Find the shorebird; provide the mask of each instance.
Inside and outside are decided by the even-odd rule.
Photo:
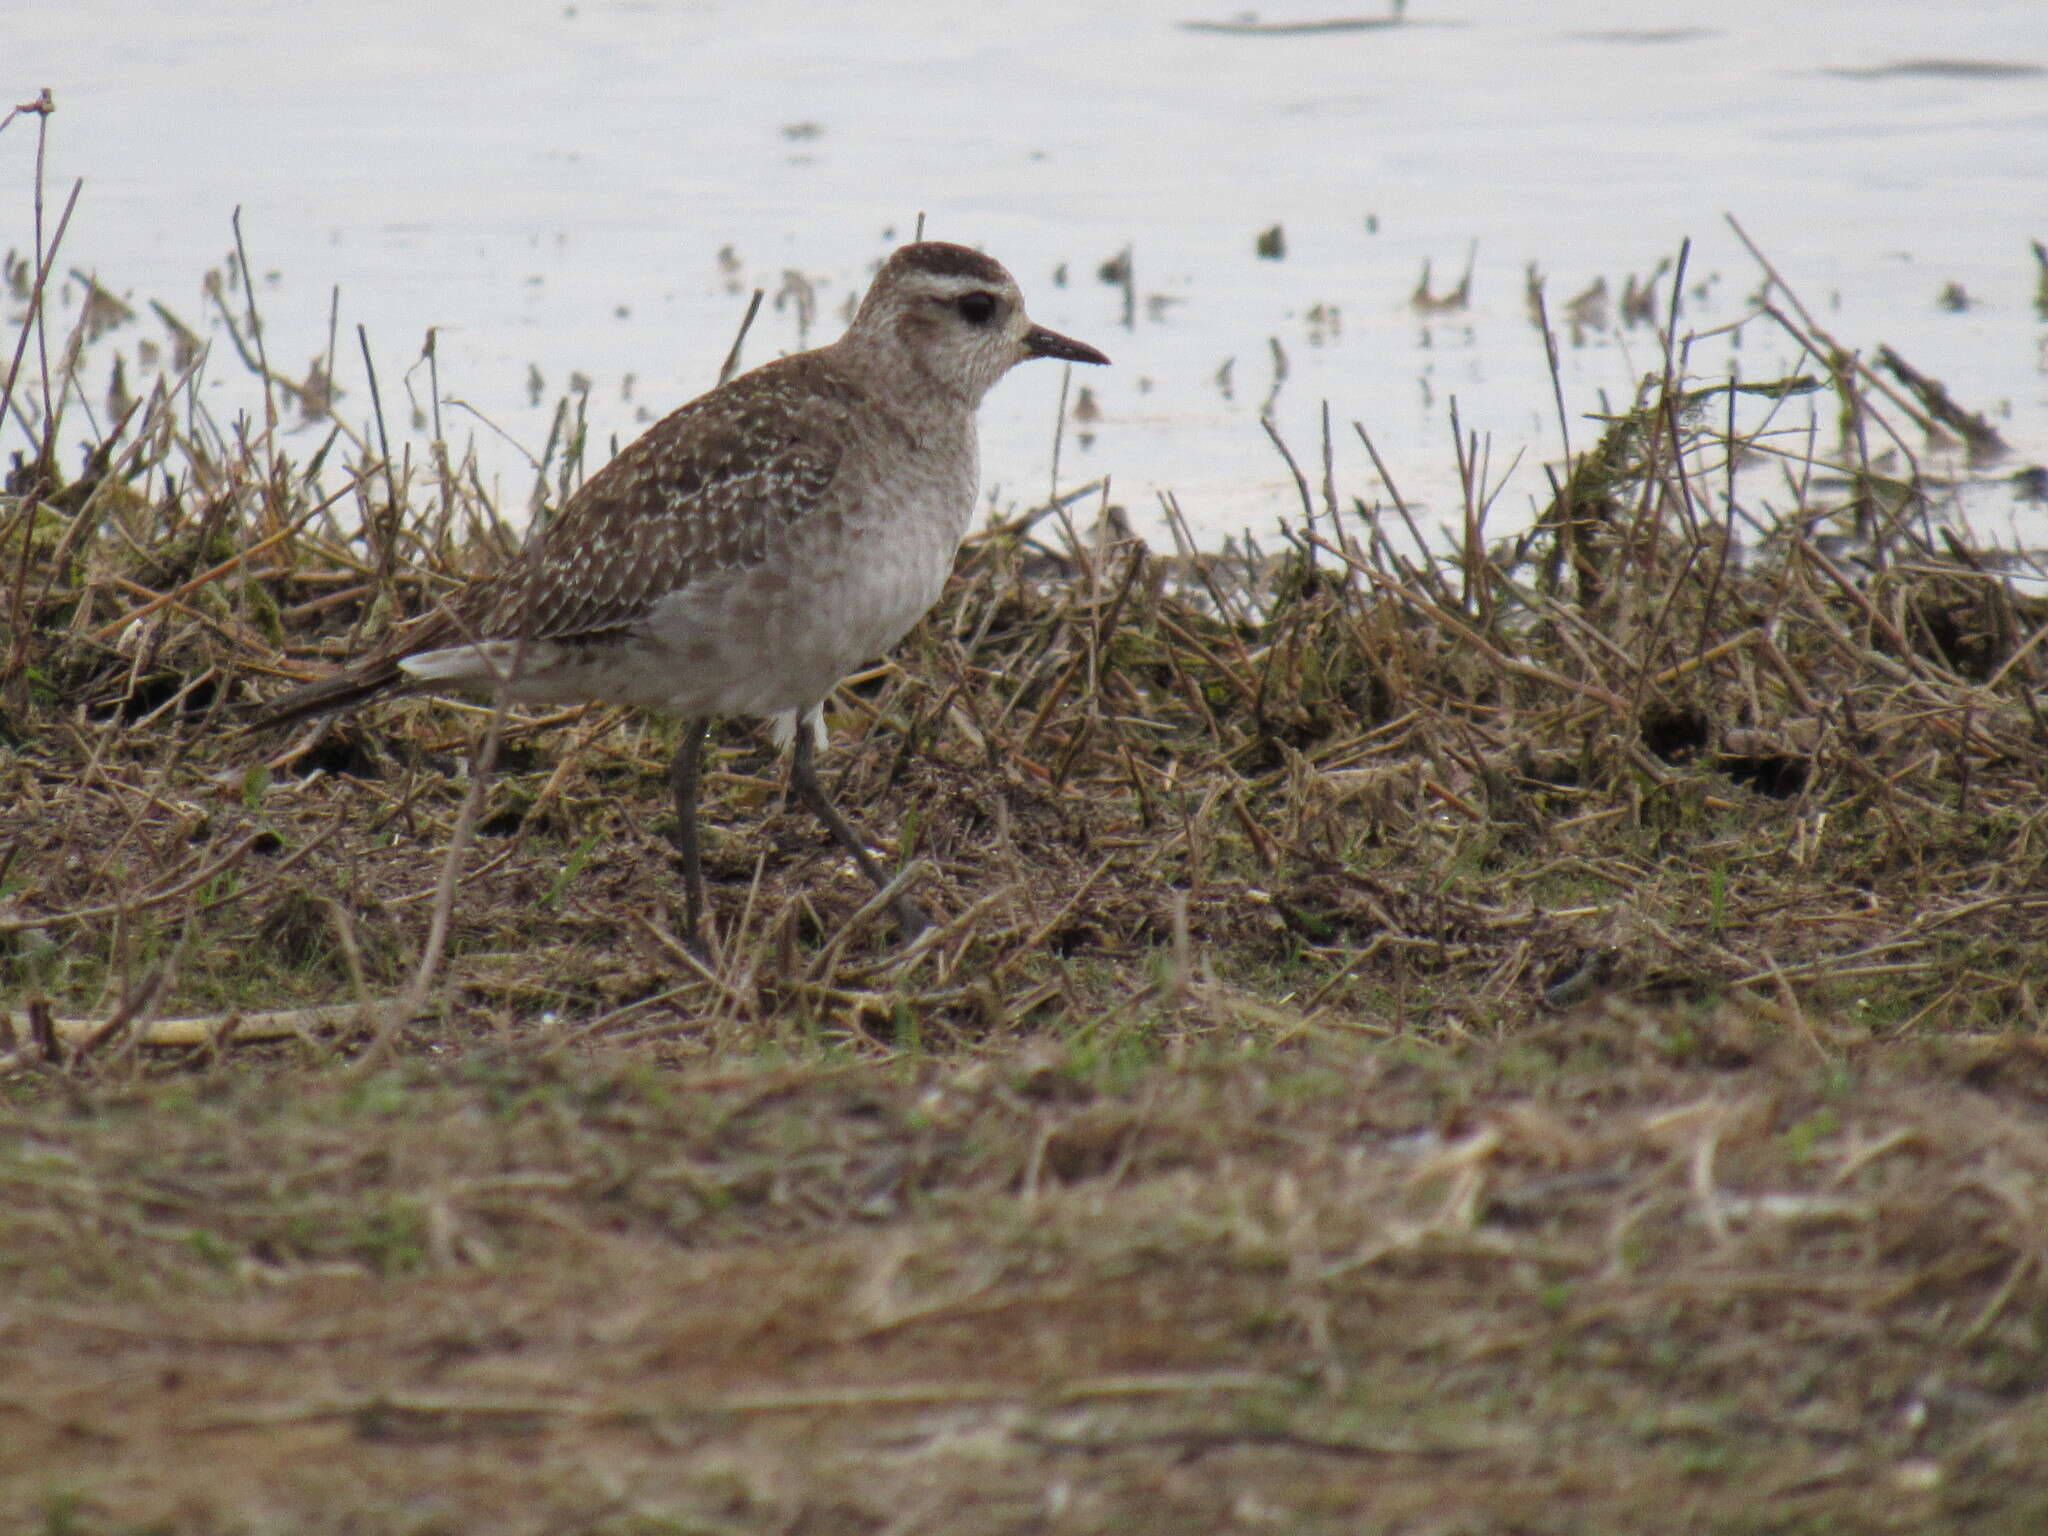
[[[1104,365],[1101,351],[1032,323],[1013,277],[995,260],[959,244],[919,241],[891,254],[838,342],[762,365],[676,409],[594,474],[544,526],[522,558],[459,589],[338,673],[275,698],[254,722],[260,728],[352,707],[376,698],[452,688],[482,691],[518,703],[612,702],[672,713],[686,722],[670,773],[685,880],[687,938],[701,952],[705,903],[697,818],[700,755],[713,716],[794,717],[790,784],[879,891],[890,883],[869,850],[831,803],[814,771],[823,703],[842,678],[895,645],[940,597],[978,496],[977,408],[988,390],[1016,364],[1040,357]],[[891,900],[906,939],[926,926],[922,912],[898,889]]]

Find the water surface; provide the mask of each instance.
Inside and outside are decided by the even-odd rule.
[[[1997,423],[2027,461],[2048,452],[2048,379],[2030,239],[2048,239],[2048,5],[2022,0],[1939,8],[1908,0],[1821,6],[1416,0],[1397,28],[1301,29],[1364,4],[1266,4],[1246,30],[1239,0],[986,0],[977,6],[764,0],[251,4],[68,0],[11,16],[0,82],[15,100],[52,88],[51,195],[85,179],[62,264],[201,320],[200,276],[221,262],[239,204],[273,355],[292,374],[326,345],[330,291],[340,289],[342,409],[360,420],[369,408],[352,328],[366,327],[386,379],[395,381],[438,327],[441,385],[534,450],[571,375],[587,377],[596,441],[631,433],[711,380],[752,285],[778,296],[752,334],[750,361],[830,337],[875,264],[923,211],[930,234],[983,246],[1017,271],[1037,319],[1102,345],[1117,367],[1075,374],[1090,399],[1064,437],[1062,483],[1111,474],[1116,498],[1141,514],[1170,489],[1206,537],[1269,524],[1296,493],[1257,420],[1265,403],[1315,479],[1322,403],[1333,414],[1336,482],[1347,494],[1383,494],[1350,422],[1363,422],[1426,521],[1457,516],[1449,404],[1490,453],[1503,523],[1527,514],[1561,439],[1540,338],[1527,318],[1526,272],[1540,267],[1553,313],[1603,279],[1612,295],[1695,241],[1682,325],[1708,329],[1740,317],[1760,275],[1722,219],[1733,212],[1840,340],[1863,349],[1887,341]],[[1044,494],[1061,380],[1042,364],[1005,383],[986,408],[986,481],[1004,502]],[[1650,329],[1620,323],[1566,348],[1563,381],[1576,445],[1593,433],[1581,417],[1661,363]],[[0,243],[26,248],[34,123],[19,119],[0,139]],[[1755,324],[1700,345],[1694,368],[1764,377],[1796,360],[1783,340]],[[1410,302],[1426,263],[1442,295],[1471,256],[1470,307],[1423,315]],[[480,448],[515,505],[527,490],[517,454],[485,433]],[[247,384],[222,348],[209,385],[227,406]],[[1129,249],[1135,303],[1097,274]],[[1976,501],[1987,534],[2006,531],[2010,497]],[[1258,255],[1259,236],[1278,225],[1284,255]],[[816,300],[805,323],[793,272]],[[450,431],[483,430],[451,408]]]

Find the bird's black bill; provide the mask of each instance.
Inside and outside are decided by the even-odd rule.
[[[1034,358],[1054,358],[1089,364],[1106,365],[1110,360],[1103,353],[1085,344],[1042,327],[1034,327],[1025,334],[1023,341],[1028,356]]]

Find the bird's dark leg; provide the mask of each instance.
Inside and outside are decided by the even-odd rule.
[[[840,846],[848,852],[878,891],[887,888],[888,877],[828,799],[816,775],[814,763],[816,707],[798,712],[790,781],[806,804],[823,822]],[[921,910],[900,889],[891,900],[906,939],[915,938],[928,924]]]
[[[685,721],[682,738],[670,767],[670,778],[678,824],[675,841],[683,861],[686,891],[686,942],[699,955],[706,954],[701,927],[705,905],[697,815],[701,754],[709,723],[704,717]]]

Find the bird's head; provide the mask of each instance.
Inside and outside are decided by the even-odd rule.
[[[1031,322],[1016,282],[998,262],[965,246],[943,242],[919,242],[896,249],[875,278],[845,338],[844,345],[882,350],[926,379],[932,387],[976,402],[1015,364],[1042,357],[1102,365],[1110,361],[1098,350]]]

